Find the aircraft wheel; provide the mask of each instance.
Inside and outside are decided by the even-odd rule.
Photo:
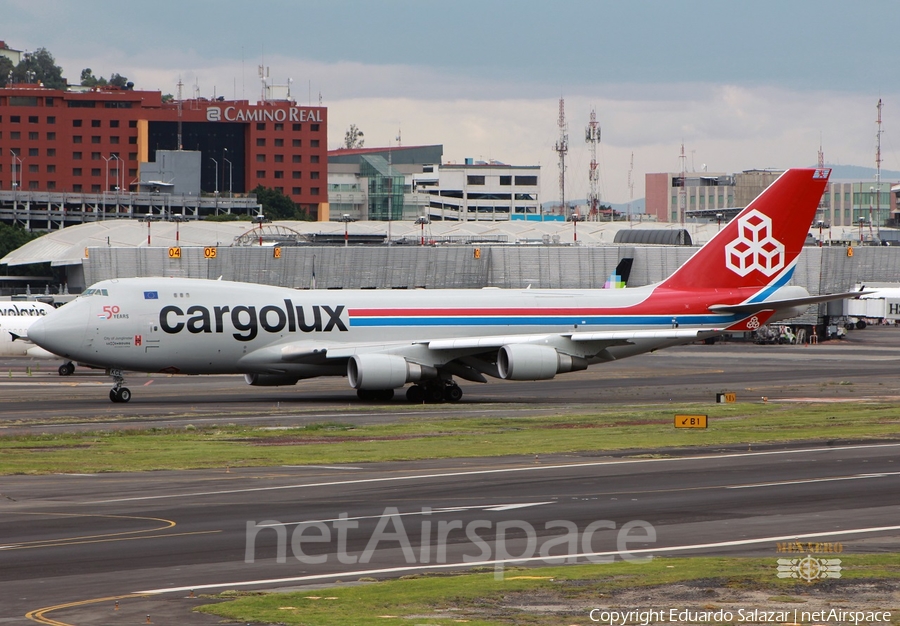
[[[74,371],[74,366],[70,363],[59,365],[58,372],[60,376],[67,376],[71,375]]]
[[[444,392],[444,399],[449,402],[453,403],[457,402],[462,398],[463,394],[462,390],[459,386],[454,384],[447,387]]]
[[[395,393],[393,389],[385,389],[383,390],[379,390],[375,392],[375,396],[378,401],[389,401],[393,399]]]
[[[130,401],[131,397],[131,393],[129,389],[125,387],[121,387],[118,391],[119,402],[126,403]]]
[[[406,398],[410,403],[419,404],[423,402],[425,398],[425,390],[422,386],[418,385],[413,385],[407,389],[406,394]]]
[[[109,397],[112,402],[116,403],[120,402],[118,394],[116,389],[111,389],[109,392]]]
[[[439,403],[443,402],[444,398],[444,391],[441,385],[433,385],[426,388],[425,398],[427,402],[435,403]]]
[[[357,392],[358,399],[362,401],[371,401],[375,399],[373,391],[368,389],[358,389]]]

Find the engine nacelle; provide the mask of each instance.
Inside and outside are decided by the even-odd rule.
[[[285,374],[270,374],[244,373],[244,379],[247,384],[253,386],[277,386],[294,385],[299,381],[299,377]]]
[[[356,389],[366,389],[377,390],[398,388],[409,382],[416,382],[424,379],[437,377],[438,373],[435,368],[410,362],[400,356],[385,354],[358,354],[349,359],[347,369],[347,374],[351,386]]]
[[[527,344],[509,344],[500,348],[497,359],[497,366],[501,378],[511,380],[543,380],[555,378],[555,374],[587,369],[588,365],[587,360],[560,353],[552,347]]]

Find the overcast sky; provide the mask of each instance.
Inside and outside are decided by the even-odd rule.
[[[633,152],[634,198],[644,197],[644,173],[681,170],[679,155],[683,141],[688,169],[733,172],[745,169],[815,165],[820,140],[828,163],[874,167],[877,99],[883,98],[882,169],[900,170],[900,43],[897,36],[898,3],[894,0],[756,0],[750,3],[704,0],[390,0],[188,0],[133,3],[107,0],[0,0],[0,38],[17,50],[49,49],[71,83],[78,82],[82,68],[91,67],[96,76],[125,75],[140,88],[175,94],[179,76],[186,85],[184,94],[257,100],[261,89],[256,67],[265,64],[274,83],[292,82],[292,95],[302,104],[321,101],[329,110],[329,148],[339,147],[350,123],[364,131],[366,146],[406,145],[443,144],[445,162],[460,162],[467,157],[542,167],[542,201],[558,199],[557,123],[560,97],[564,98],[570,145],[566,176],[566,198],[586,196],[590,154],[583,135],[593,106],[603,134],[598,153],[603,201],[628,202],[628,170]]]

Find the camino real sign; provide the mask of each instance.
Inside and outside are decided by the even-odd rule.
[[[212,122],[264,122],[268,121],[277,122],[322,122],[322,109],[297,107],[279,108],[265,108],[253,106],[230,106],[208,106],[206,112],[206,120]]]

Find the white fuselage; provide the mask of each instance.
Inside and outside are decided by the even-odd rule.
[[[36,358],[59,358],[46,350],[34,344],[27,340],[28,329],[35,322],[55,310],[53,306],[39,302],[24,302],[0,301],[0,357],[19,356],[28,356]]]
[[[647,306],[653,287],[615,290],[299,290],[264,285],[176,278],[149,278],[101,281],[66,307],[65,316],[54,320],[54,337],[42,337],[41,343],[74,360],[136,371],[165,371],[192,374],[287,372],[298,377],[345,374],[345,362],[315,358],[316,345],[331,352],[338,343],[352,346],[353,353],[394,350],[386,344],[400,344],[408,352],[414,344],[448,338],[512,335],[552,335],[591,330],[669,329],[673,326],[721,328],[736,318],[730,315],[714,314],[681,298],[674,310],[663,297],[661,305]],[[678,343],[670,339],[636,341],[608,350],[615,359]],[[305,357],[282,363],[280,350],[285,347],[310,353]]]

